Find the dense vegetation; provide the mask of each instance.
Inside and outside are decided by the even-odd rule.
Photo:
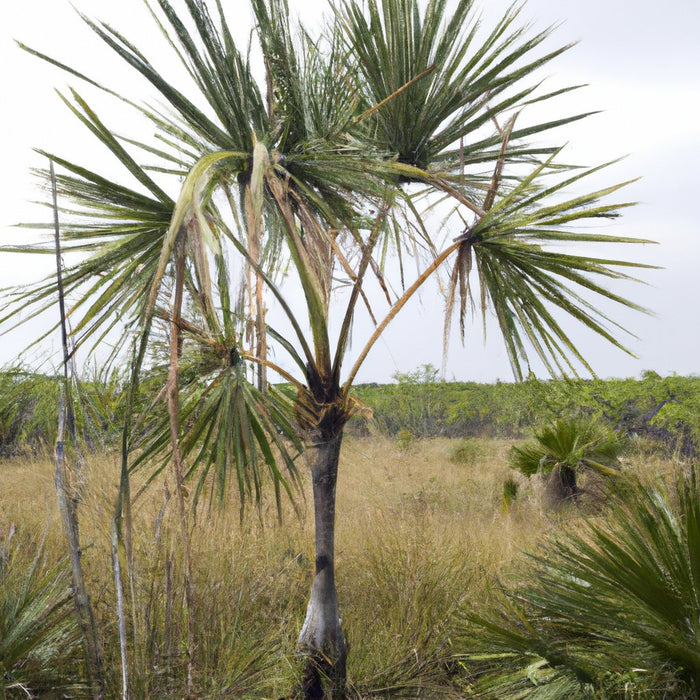
[[[641,379],[547,380],[530,379],[522,383],[441,382],[434,368],[427,366],[410,373],[396,375],[393,384],[367,384],[356,386],[355,395],[368,410],[359,412],[349,427],[356,436],[375,434],[407,440],[436,437],[457,438],[484,437],[520,439],[531,436],[534,427],[559,418],[579,415],[602,419],[603,423],[639,441],[653,443],[668,454],[695,455],[700,444],[700,377],[663,376],[646,371]],[[52,448],[55,438],[59,379],[16,369],[0,371],[0,455],[36,454]],[[125,378],[117,373],[107,378],[95,376],[76,383],[74,395],[82,436],[91,445],[114,446],[119,437],[125,406]],[[145,382],[139,400],[144,414],[157,398],[155,389]]]
[[[414,438],[439,437],[496,437],[521,438],[530,436],[534,426],[562,417],[581,415],[599,418],[611,427],[631,437],[653,441],[671,451],[679,450],[686,455],[694,454],[700,442],[700,377],[662,376],[647,371],[641,379],[549,380],[530,379],[522,383],[485,384],[438,381],[436,371],[428,366],[407,374],[396,374],[397,383],[388,385],[363,385],[356,388],[357,395],[372,411],[372,420],[357,419],[354,426],[357,432],[370,431],[373,425],[384,435],[395,435],[406,430]]]

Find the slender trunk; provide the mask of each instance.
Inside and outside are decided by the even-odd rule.
[[[325,698],[336,700],[345,698],[346,688],[346,651],[339,613],[334,571],[334,540],[336,483],[342,436],[342,428],[339,433],[312,448],[311,461],[315,522],[315,574],[305,619],[298,641],[298,651],[305,659],[303,690],[305,700],[318,700]]]
[[[186,697],[191,699],[194,695],[195,614],[195,594],[191,566],[191,555],[189,527],[183,487],[183,469],[179,439],[179,360],[181,352],[181,333],[179,325],[183,296],[185,269],[185,244],[182,238],[176,244],[176,264],[175,296],[173,307],[170,344],[171,342],[167,390],[168,411],[170,423],[172,462],[176,485],[176,493],[181,526],[185,577],[185,597],[187,613],[187,676]]]
[[[91,693],[93,700],[101,700],[104,696],[105,685],[104,680],[104,666],[101,642],[97,630],[83,574],[77,512],[77,499],[72,496],[70,487],[66,482],[64,455],[64,430],[66,414],[66,398],[62,395],[60,399],[58,436],[55,452],[56,463],[55,484],[60,512],[68,541],[72,574],[72,583],[74,604],[82,634],[87,669],[90,682]]]
[[[129,696],[129,666],[127,642],[126,617],[124,610],[124,594],[121,576],[121,568],[119,552],[120,542],[119,510],[112,522],[111,543],[113,571],[116,595],[119,641],[121,666],[122,700],[128,700]]]
[[[65,469],[64,440],[66,425],[76,448],[77,442],[74,418],[70,400],[68,367],[70,359],[62,273],[62,261],[56,180],[53,161],[49,160],[49,167],[52,190],[57,286],[62,340],[64,381],[59,399],[58,422],[58,432],[55,451],[56,468],[55,483],[59,507],[69,546],[72,575],[72,583],[74,603],[82,635],[86,663],[93,700],[101,700],[104,696],[104,665],[101,641],[97,629],[82,570],[77,504],[79,500],[82,465],[79,460],[78,486],[71,484]]]

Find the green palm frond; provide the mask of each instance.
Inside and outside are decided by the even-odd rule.
[[[294,423],[292,402],[285,393],[275,389],[265,393],[259,391],[246,377],[245,363],[232,348],[226,357],[207,356],[194,349],[185,354],[182,365],[180,420],[182,426],[179,445],[183,460],[187,466],[186,479],[195,481],[194,504],[205,494],[222,498],[228,492],[229,480],[233,480],[239,493],[241,514],[249,498],[260,506],[264,482],[273,484],[279,509],[282,490],[292,497],[299,475],[294,459],[303,450]],[[151,480],[168,465],[171,451],[168,417],[164,416],[161,421],[153,424],[132,469],[149,468]],[[209,364],[213,359],[216,363],[214,368]]]
[[[194,32],[189,31],[173,8],[166,0],[157,0],[171,30],[167,30],[165,23],[158,23],[161,31],[189,72],[201,94],[214,110],[220,122],[215,121],[157,71],[143,53],[118,32],[104,23],[95,22],[83,15],[83,20],[98,36],[126,62],[143,76],[160,92],[191,131],[213,150],[243,150],[252,143],[248,125],[239,133],[235,119],[238,100],[231,100],[227,82],[238,79],[246,81],[244,94],[249,97],[257,84],[249,80],[250,75],[237,52],[226,61],[216,54],[216,35],[202,3],[195,0],[187,1],[188,9],[196,27]],[[209,61],[226,63],[227,78],[217,76]],[[198,35],[206,47],[204,56],[197,46],[193,38]],[[230,111],[226,111],[222,106],[228,103]],[[236,48],[230,43],[226,49]]]
[[[61,664],[71,665],[71,656],[79,648],[80,630],[75,616],[71,590],[70,569],[66,560],[52,565],[46,562],[43,541],[26,541],[20,544],[13,540],[14,525],[9,534],[0,541],[0,666],[2,673],[0,684],[4,694],[21,683],[35,691],[48,688],[59,680]]]
[[[540,473],[547,473],[556,465],[577,471],[586,467],[605,475],[616,474],[619,468],[618,459],[625,443],[620,436],[595,419],[587,418],[562,418],[535,431],[535,438],[520,446],[513,446],[509,455],[510,466],[528,476]]]
[[[415,0],[370,0],[365,3],[341,2],[336,13],[348,43],[357,57],[360,86],[366,105],[377,104],[429,69],[433,70],[372,115],[368,131],[383,150],[398,154],[399,161],[423,168],[443,168],[460,153],[462,166],[480,162],[493,159],[493,151],[501,142],[497,129],[487,139],[473,138],[492,120],[532,99],[537,84],[513,92],[509,89],[521,83],[534,71],[560,54],[566,47],[533,59],[528,58],[547,36],[547,31],[528,37],[526,30],[513,28],[519,10],[511,9],[487,36],[481,37],[471,0],[460,0],[448,16],[446,0],[432,0],[422,12]],[[548,123],[513,133],[514,141],[552,127]],[[522,150],[523,157],[546,153],[549,149]],[[511,154],[514,158],[519,150],[514,148]]]
[[[63,282],[66,295],[75,299],[70,313],[77,349],[91,338],[94,346],[114,327],[121,325],[128,327],[136,323],[141,313],[144,294],[151,286],[157,267],[157,256],[170,224],[174,203],[137,165],[105,128],[104,133],[96,128],[94,132],[132,173],[139,172],[141,181],[150,185],[155,197],[111,180],[69,161],[51,154],[45,154],[68,173],[57,175],[57,192],[64,202],[62,212],[68,220],[62,231],[65,241],[64,254],[89,252],[64,272]],[[29,289],[19,289],[12,294],[4,320],[14,316],[20,308],[32,307],[37,313],[52,305],[57,294],[56,280],[50,278]],[[2,250],[32,251],[54,254],[51,244],[27,246],[4,246]],[[49,230],[53,224],[45,223],[33,227]],[[96,127],[100,122],[94,114],[90,124]]]
[[[597,243],[650,242],[576,230],[570,226],[585,220],[607,219],[619,216],[619,210],[631,204],[606,204],[604,199],[621,188],[623,184],[566,199],[566,189],[600,168],[580,172],[546,187],[540,183],[552,161],[551,157],[510,190],[496,196],[494,205],[457,239],[461,246],[452,276],[451,295],[461,295],[460,322],[463,335],[466,311],[475,306],[477,297],[483,314],[492,308],[498,321],[515,376],[521,379],[524,375],[522,364],[528,358],[528,344],[551,373],[576,371],[572,360],[576,360],[592,372],[581,351],[571,340],[559,319],[563,317],[573,318],[621,349],[626,350],[610,327],[615,325],[592,300],[604,298],[640,311],[642,307],[603,286],[595,279],[614,280],[632,279],[623,269],[651,267],[617,259],[599,258],[557,250],[550,246]],[[478,278],[478,297],[467,281],[474,268]],[[553,204],[548,203],[550,197],[560,199]]]
[[[549,539],[534,560],[531,572],[523,585],[509,593],[487,613],[467,614],[470,639],[478,650],[472,660],[478,664],[484,653],[492,653],[488,684],[505,692],[515,678],[530,690],[521,697],[535,697],[535,683],[524,683],[524,669],[538,659],[543,660],[552,668],[600,691],[620,692],[624,686],[671,697],[695,697],[700,679],[700,566],[698,555],[700,544],[700,497],[697,469],[681,475],[671,492],[660,483],[647,484],[634,477],[616,483],[611,508],[604,519],[598,518],[584,528]],[[504,673],[503,667],[521,670],[513,674]]]

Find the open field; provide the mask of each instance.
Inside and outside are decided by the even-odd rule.
[[[446,439],[399,441],[377,437],[345,441],[338,487],[337,572],[343,624],[350,646],[348,677],[354,693],[363,697],[469,697],[469,668],[455,661],[454,631],[464,610],[474,609],[489,598],[491,586],[518,579],[525,550],[531,550],[542,536],[582,516],[581,508],[557,514],[543,508],[538,480],[531,482],[507,467],[508,440],[472,440],[467,443]],[[195,589],[196,686],[201,697],[278,698],[291,688],[297,670],[294,649],[312,576],[313,538],[309,494],[297,496],[299,517],[288,502],[280,525],[272,499],[240,521],[235,497],[219,506],[201,505],[191,524]],[[172,486],[167,476],[138,494],[144,474],[135,477],[134,522],[135,607],[129,617],[132,652],[132,679],[137,697],[181,697],[185,670],[185,618],[181,539]],[[103,638],[111,697],[118,694],[120,672],[114,589],[110,552],[110,529],[118,476],[118,458],[93,454],[86,465],[84,498],[79,510],[87,583]],[[31,560],[32,541],[46,533],[45,558],[50,562],[60,558],[65,549],[53,486],[52,461],[15,459],[1,463],[0,526],[5,542],[11,523],[17,529],[12,543]],[[654,457],[627,459],[627,469],[641,469],[650,475],[670,472],[673,463]],[[510,478],[518,484],[517,498],[508,505],[503,484]],[[70,658],[65,668],[75,669]]]

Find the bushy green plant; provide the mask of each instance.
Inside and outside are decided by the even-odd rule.
[[[401,429],[396,436],[396,440],[398,445],[401,450],[405,451],[409,450],[415,439],[414,435],[409,430],[405,429]]]
[[[517,500],[519,492],[519,483],[510,477],[503,482],[503,503],[505,507],[508,507]]]
[[[685,456],[696,455],[700,442],[700,377],[694,376],[685,377],[673,375],[663,377],[652,371],[646,371],[641,378],[541,381],[530,379],[521,386],[535,415],[542,421],[577,412],[597,417],[614,429],[632,438],[642,438],[657,451],[667,454],[678,452]]]
[[[59,375],[45,375],[19,367],[0,369],[0,457],[46,453],[51,449],[56,439],[60,387],[64,380]],[[83,379],[73,378],[70,383],[70,400],[72,405],[73,423],[70,429],[81,444],[90,449],[114,444],[121,433],[125,404],[124,377],[119,371],[103,372],[95,370],[91,376]],[[139,397],[145,404],[149,401],[148,396]]]
[[[0,539],[0,687],[3,697],[15,697],[7,694],[15,691],[26,697],[70,684],[78,686],[75,665],[76,653],[79,642],[79,630],[74,611],[70,582],[70,571],[67,561],[51,563],[45,559],[43,542],[32,538],[20,538],[12,524],[6,535]]]
[[[562,500],[570,499],[576,500],[579,495],[578,473],[587,468],[604,476],[616,476],[618,468],[618,458],[623,448],[624,444],[619,435],[594,419],[576,417],[559,419],[537,430],[534,439],[520,446],[513,446],[508,457],[511,467],[529,477],[536,474],[549,475],[558,487],[558,493]]]
[[[634,692],[646,698],[697,698],[700,691],[700,472],[697,468],[687,475],[681,475],[670,493],[660,482],[649,485],[634,477],[615,485],[614,506],[606,518],[589,521],[585,527],[548,538],[533,560],[533,568],[522,577],[523,583],[506,592],[488,611],[466,613],[461,645],[482,678],[474,684],[475,697],[504,698],[580,697],[625,698]],[[560,689],[564,684],[570,689],[562,696]]]

